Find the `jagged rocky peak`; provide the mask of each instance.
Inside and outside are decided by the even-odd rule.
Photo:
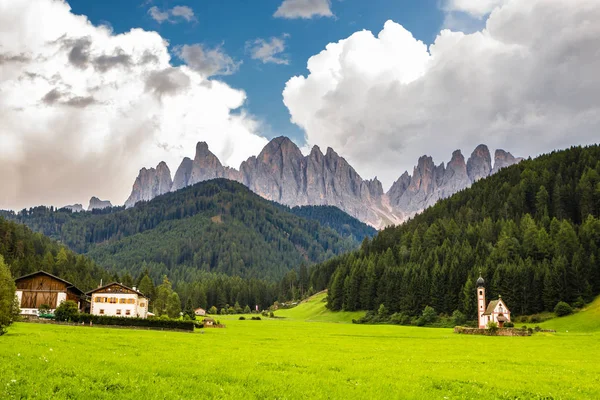
[[[224,177],[225,173],[225,170],[219,159],[210,151],[206,142],[199,142],[196,147],[196,153],[193,162],[188,185],[192,185],[202,181]]]
[[[400,199],[407,189],[411,182],[412,177],[406,170],[392,185],[387,194],[392,205],[392,206],[396,206],[399,202]]]
[[[494,165],[493,169],[491,173],[493,174],[497,173],[500,169],[516,164],[523,160],[522,158],[517,158],[513,156],[510,152],[507,152],[501,149],[497,149],[495,152]]]
[[[378,179],[376,176],[373,180],[368,180],[365,182],[368,188],[370,196],[373,198],[377,198],[381,197],[384,193],[382,184]]]
[[[67,209],[71,211],[72,212],[81,212],[85,211],[82,204],[75,204],[71,205],[67,205],[62,208]]]
[[[148,169],[144,168],[141,169],[133,185],[131,194],[125,203],[126,208],[133,207],[138,201],[148,201],[158,196],[169,192],[172,187],[172,180],[170,170],[165,162],[160,162],[157,167]]]
[[[190,178],[192,170],[193,162],[189,157],[185,157],[182,161],[176,172],[173,180],[173,184],[170,191],[176,191],[184,188],[189,185]]]
[[[102,209],[107,208],[112,206],[111,202],[107,200],[106,201],[100,200],[100,199],[96,197],[92,197],[89,202],[88,211],[90,211],[96,209]]]
[[[475,148],[467,162],[467,173],[471,182],[475,182],[490,175],[492,170],[491,157],[489,150],[487,146],[482,144]]]

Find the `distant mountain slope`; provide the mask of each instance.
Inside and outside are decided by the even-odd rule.
[[[383,303],[391,313],[398,312],[417,316],[427,304],[448,315],[457,309],[474,318],[476,312],[475,283],[480,273],[485,278],[488,301],[500,295],[514,314],[531,314],[552,309],[560,301],[573,302],[589,301],[600,292],[600,146],[578,147],[541,156],[504,169],[492,176],[478,181],[471,187],[439,202],[402,226],[385,229],[358,251],[328,261],[311,269],[311,286],[316,290],[329,288],[328,306],[333,310],[377,309]]]
[[[9,267],[14,278],[40,270],[44,270],[60,277],[72,283],[85,291],[97,286],[101,279],[108,281],[110,277],[107,272],[100,268],[86,256],[76,254],[41,234],[33,232],[26,226],[0,218],[0,253]]]
[[[162,161],[156,168],[142,168],[133,185],[131,194],[125,204],[128,209],[140,201],[146,201],[170,191],[175,191],[202,181],[218,178],[226,178],[240,182],[262,197],[288,206],[325,205],[336,206],[350,215],[378,229],[403,222],[436,202],[470,186],[474,182],[497,172],[501,169],[522,161],[502,149],[496,150],[493,163],[488,146],[478,145],[466,162],[460,150],[455,151],[447,165],[443,163],[436,165],[431,156],[420,157],[412,175],[405,171],[386,194],[379,179],[364,180],[345,159],[329,147],[324,154],[318,146],[314,146],[309,155],[304,156],[299,148],[288,137],[277,137],[270,141],[259,154],[241,163],[239,169],[225,167],[209,149],[206,142],[198,142],[193,160],[187,157],[183,159],[172,180],[169,167]]]
[[[294,214],[303,218],[317,220],[321,225],[329,227],[333,229],[341,235],[345,237],[351,237],[360,242],[366,237],[373,237],[378,231],[370,226],[349,215],[338,208],[333,206],[301,206],[291,208],[290,211]]]
[[[176,280],[190,278],[197,271],[217,272],[249,278],[279,279],[289,270],[303,263],[320,262],[354,248],[359,244],[354,239],[344,238],[332,229],[322,226],[316,221],[302,218],[293,214],[287,208],[263,199],[239,183],[222,179],[208,181],[160,196],[148,202],[141,202],[134,208],[107,213],[71,213],[65,210],[57,212],[44,208],[37,208],[12,217],[56,238],[78,252],[86,253],[100,264],[119,272],[128,271],[134,275],[142,268],[149,268],[152,275],[157,276],[159,270]]]

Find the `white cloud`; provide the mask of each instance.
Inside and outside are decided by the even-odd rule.
[[[167,21],[171,23],[177,23],[183,20],[189,22],[196,21],[196,18],[194,12],[190,7],[186,6],[176,6],[170,9],[164,10],[166,11],[162,11],[156,6],[152,6],[148,11],[148,13],[151,17],[153,19],[160,24]]]
[[[444,9],[448,12],[463,12],[477,18],[481,18],[487,15],[497,8],[509,2],[509,0],[447,0]]]
[[[285,39],[290,36],[285,34],[281,37],[272,37],[267,40],[258,38],[252,41],[248,41],[246,44],[246,50],[250,55],[254,59],[262,61],[262,63],[289,64],[289,60],[287,55],[282,53],[285,51],[286,46]]]
[[[600,125],[600,84],[597,73],[600,69],[600,22],[600,3],[596,0],[532,0],[526,1],[513,0],[491,13],[483,30],[470,34],[443,30],[429,49],[398,24],[388,21],[377,37],[366,31],[358,32],[346,39],[327,45],[325,50],[308,60],[309,75],[290,78],[282,95],[293,122],[303,128],[309,145],[331,146],[350,161],[364,177],[378,176],[388,186],[407,168],[410,172],[419,155],[430,154],[439,162],[448,161],[452,150],[460,148],[469,153],[478,143],[486,143],[492,148],[504,148],[518,155],[533,155],[559,148],[597,142]]]
[[[333,17],[333,14],[331,10],[331,0],[284,0],[274,14],[275,17],[293,19],[301,18],[304,19],[309,19],[315,17]]]
[[[191,45],[186,45],[175,47],[175,54],[186,63],[191,68],[207,77],[218,75],[230,75],[238,71],[241,62],[236,62],[219,47],[211,49],[206,47],[201,44],[195,44]]]
[[[267,141],[256,133],[259,127],[255,119],[242,111],[247,94],[216,80],[211,80],[187,66],[173,67],[166,42],[158,33],[136,29],[116,36],[106,27],[92,25],[85,16],[73,15],[65,2],[54,0],[0,0],[0,127],[0,175],[2,179],[0,207],[17,209],[42,204],[64,205],[74,203],[86,204],[92,195],[122,203],[127,197],[139,169],[165,160],[174,172],[183,157],[193,155],[196,142],[207,141],[212,149],[226,164],[235,166],[251,155],[257,154]]]

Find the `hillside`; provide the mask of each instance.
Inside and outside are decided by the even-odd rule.
[[[111,276],[87,257],[78,255],[39,233],[32,232],[29,228],[23,225],[8,221],[0,216],[0,253],[9,267],[14,278],[42,269],[69,281],[83,290],[88,290],[96,287],[100,279],[109,280]]]
[[[428,209],[404,225],[383,230],[369,243],[364,243],[360,250],[328,261],[311,270],[310,283],[316,291],[329,287],[329,309],[336,310],[376,309],[383,303],[389,311],[418,315],[427,304],[442,313],[450,314],[455,310],[460,310],[471,318],[475,316],[475,282],[480,272],[486,281],[488,300],[501,295],[515,315],[530,314],[553,309],[558,301],[573,303],[578,300],[590,301],[600,290],[600,146],[578,147],[541,156],[504,169]]]
[[[559,332],[589,333],[594,332],[600,332],[600,297],[590,304],[582,310],[574,314],[565,317],[555,318],[539,324],[543,329],[553,329]]]
[[[331,228],[344,237],[351,237],[360,243],[366,237],[372,237],[376,235],[377,231],[376,229],[351,216],[338,208],[333,206],[300,206],[289,209],[292,213],[303,218],[314,220],[318,221],[321,225]]]
[[[352,249],[359,244],[354,239],[342,237],[333,230],[320,225],[318,221],[301,218],[291,213],[289,209],[263,199],[239,183],[222,179],[202,183],[140,203],[135,208],[99,213],[71,213],[66,210],[55,211],[44,207],[23,211],[13,218],[59,240],[77,252],[87,254],[99,264],[119,273],[128,272],[135,276],[146,267],[156,282],[166,273],[174,282],[200,279],[200,272],[220,273],[247,278],[279,279],[288,271],[304,262],[308,264],[322,261]]]
[[[288,309],[281,309],[275,312],[276,317],[285,318],[291,320],[297,320],[311,322],[326,322],[351,323],[353,319],[360,319],[365,313],[360,311],[348,312],[341,311],[339,312],[334,312],[326,308],[327,292],[320,292],[303,301],[295,307]]]

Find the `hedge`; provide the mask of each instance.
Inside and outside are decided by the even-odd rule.
[[[174,329],[190,331],[194,331],[194,321],[169,320],[157,319],[132,318],[126,317],[104,316],[87,314],[82,313],[73,318],[71,322],[82,322],[88,324],[90,323],[98,325],[112,325],[138,327],[144,327],[164,329]]]

